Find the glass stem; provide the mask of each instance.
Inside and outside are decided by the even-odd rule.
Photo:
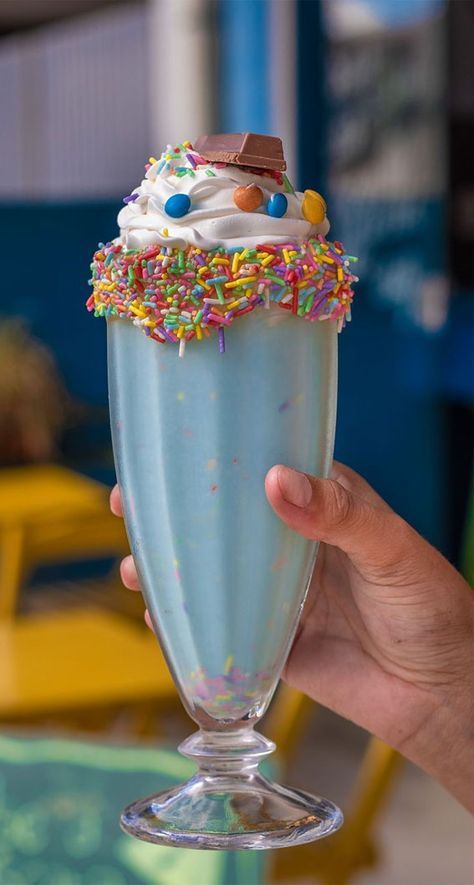
[[[246,726],[243,730],[227,732],[215,732],[208,730],[200,729],[184,741],[179,747],[179,751],[185,756],[194,760],[198,766],[200,773],[204,775],[223,776],[231,774],[248,776],[255,773],[261,760],[274,752],[276,745],[271,741],[253,730],[253,726]]]

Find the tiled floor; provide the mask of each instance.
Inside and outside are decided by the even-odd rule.
[[[354,879],[355,885],[474,885],[474,826],[472,817],[439,786],[414,766],[407,762],[397,782],[377,829],[377,844],[383,861],[381,866],[373,871],[362,872]],[[365,744],[366,736],[363,731],[322,709],[317,709],[302,748],[289,773],[288,782],[292,785],[319,792],[344,805],[349,787]]]

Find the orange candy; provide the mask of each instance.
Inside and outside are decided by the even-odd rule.
[[[234,202],[238,208],[244,211],[250,212],[258,208],[263,203],[263,192],[261,188],[254,184],[250,184],[246,186],[240,186],[235,189],[233,196]]]

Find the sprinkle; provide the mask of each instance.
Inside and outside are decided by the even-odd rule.
[[[216,292],[218,296],[218,300],[221,304],[225,304],[225,298],[223,292],[222,287],[220,283],[217,283],[214,279],[214,286],[216,290]]]
[[[299,302],[298,298],[299,294],[298,292],[298,288],[295,286],[293,290],[292,305],[292,312],[293,314],[297,314]]]
[[[235,253],[233,257],[231,270],[232,274],[236,274],[238,270],[239,264],[240,254],[237,250]]]
[[[231,282],[227,282],[225,285],[226,289],[235,288],[241,286],[245,283],[255,282],[257,276],[249,276],[242,278],[238,279]]]
[[[222,354],[225,353],[225,336],[224,329],[221,325],[218,331],[219,352]]]
[[[227,276],[221,276],[217,277],[213,277],[211,281],[214,285],[222,283],[227,283],[228,279]]]

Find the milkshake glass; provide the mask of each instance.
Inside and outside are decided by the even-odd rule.
[[[270,782],[258,771],[258,764],[275,746],[253,729],[269,704],[294,637],[317,552],[317,545],[291,531],[276,517],[265,497],[264,478],[271,465],[281,463],[324,477],[328,475],[333,453],[336,407],[338,322],[305,322],[298,310],[305,302],[290,288],[291,309],[281,309],[281,288],[272,279],[265,288],[255,263],[273,255],[272,247],[253,243],[236,248],[212,247],[210,251],[188,250],[182,259],[179,245],[150,245],[147,232],[144,244],[108,244],[96,261],[96,310],[107,319],[110,412],[115,462],[129,540],[151,619],[184,705],[200,729],[180,746],[180,751],[197,763],[198,771],[187,783],[129,805],[120,820],[125,831],[150,842],[198,848],[272,848],[312,841],[336,830],[343,815],[332,802]],[[159,291],[158,276],[174,266],[180,283],[194,259],[203,256],[214,281],[232,264],[244,264],[243,250],[250,254],[252,284],[262,283],[262,288],[245,297],[245,282],[234,285],[254,309],[230,317],[227,344],[222,346],[223,325],[208,318],[229,316],[231,293],[207,308],[207,321],[214,333],[191,341],[182,360],[173,341],[150,340],[164,327],[143,326],[147,303],[159,314],[151,293]],[[136,280],[152,252],[161,269],[151,266],[136,290]],[[178,313],[172,314],[167,332],[180,343]],[[124,279],[136,298],[121,291],[119,301],[109,301]],[[122,266],[104,283],[106,270],[119,256]],[[309,266],[298,263],[295,248],[289,254],[295,268]],[[271,262],[286,275],[284,260]],[[212,280],[206,271],[197,279]],[[127,316],[117,308],[126,303]]]

